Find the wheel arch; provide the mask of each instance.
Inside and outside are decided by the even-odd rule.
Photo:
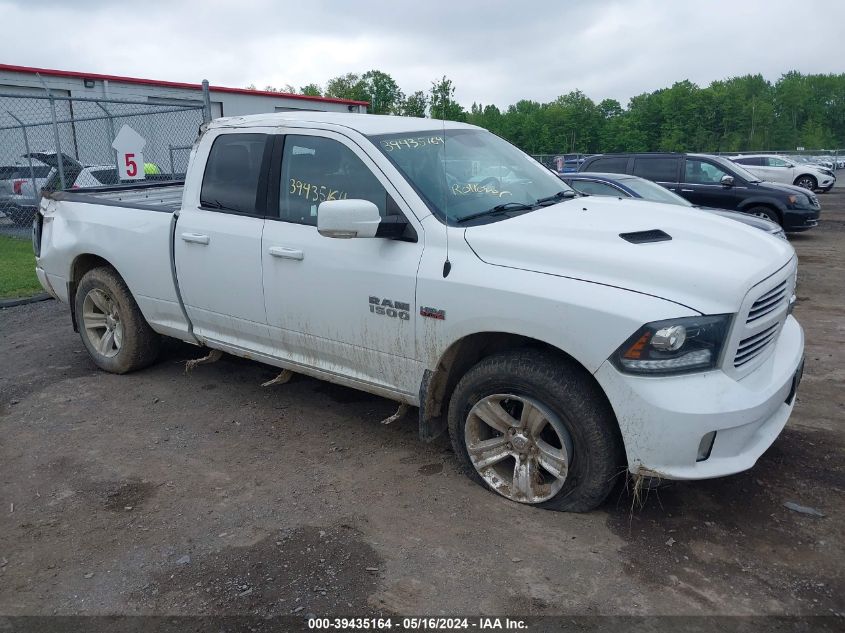
[[[607,399],[604,391],[590,371],[574,357],[557,347],[541,340],[519,334],[497,331],[490,331],[466,335],[452,343],[442,354],[434,370],[427,369],[424,374],[419,396],[419,433],[422,440],[431,441],[440,436],[447,429],[448,403],[457,384],[466,371],[487,356],[505,351],[521,349],[536,349],[557,357],[563,362],[577,368],[594,383],[599,392]]]
[[[817,188],[819,183],[819,178],[814,174],[810,172],[802,172],[797,175],[793,180],[793,185],[797,186],[796,183],[801,179],[807,177],[812,179],[816,184]]]
[[[75,297],[78,285],[84,275],[95,268],[102,267],[108,267],[114,270],[123,279],[125,284],[125,279],[111,262],[101,256],[91,253],[85,253],[76,256],[71,264],[68,279],[68,303],[70,307],[72,323],[75,332],[79,332],[75,305],[76,305]]]
[[[775,212],[780,219],[782,224],[784,219],[786,208],[784,204],[772,198],[758,197],[754,197],[743,201],[737,208],[738,211],[744,212],[748,212],[751,208],[761,206],[768,208]]]

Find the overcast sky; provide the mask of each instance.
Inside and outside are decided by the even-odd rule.
[[[392,75],[406,93],[429,88],[431,81],[445,74],[455,82],[457,99],[467,107],[474,101],[505,106],[522,98],[544,101],[578,88],[595,100],[612,97],[625,104],[631,96],[663,87],[687,78],[703,86],[716,79],[759,72],[772,81],[791,69],[807,73],[844,72],[845,60],[845,3],[840,0],[631,0],[553,1],[367,0],[349,1],[191,0],[110,2],[105,0],[0,0],[4,26],[0,47],[0,62],[12,64],[199,83],[205,77],[213,84],[234,87],[318,83],[343,73],[379,69]]]

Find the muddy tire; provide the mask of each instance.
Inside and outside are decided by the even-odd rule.
[[[162,339],[147,323],[125,283],[115,270],[109,267],[100,267],[91,270],[83,276],[77,288],[75,298],[75,314],[82,341],[96,365],[105,371],[121,374],[137,370],[150,365],[156,360]]]
[[[529,349],[488,356],[468,371],[459,382],[450,400],[448,419],[450,436],[454,450],[469,476],[478,483],[511,500],[559,511],[585,512],[594,509],[604,501],[624,467],[623,445],[615,416],[599,387],[582,367],[551,354]]]

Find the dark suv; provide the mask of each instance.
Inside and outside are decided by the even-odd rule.
[[[588,157],[579,168],[579,172],[606,172],[636,175],[658,183],[675,192],[697,206],[736,210],[772,220],[790,232],[802,231],[817,226],[820,209],[818,199],[812,192],[796,186],[762,181],[739,165],[722,157],[698,154],[662,153],[644,153],[640,154],[605,154]]]

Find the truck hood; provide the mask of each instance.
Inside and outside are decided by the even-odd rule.
[[[731,313],[736,311],[750,288],[786,265],[794,256],[794,250],[789,243],[746,225],[692,208],[672,205],[595,196],[567,201],[505,220],[466,228],[465,240],[480,259],[486,263],[605,284],[662,298],[706,314]],[[655,230],[666,232],[671,240],[632,243],[619,235]]]

